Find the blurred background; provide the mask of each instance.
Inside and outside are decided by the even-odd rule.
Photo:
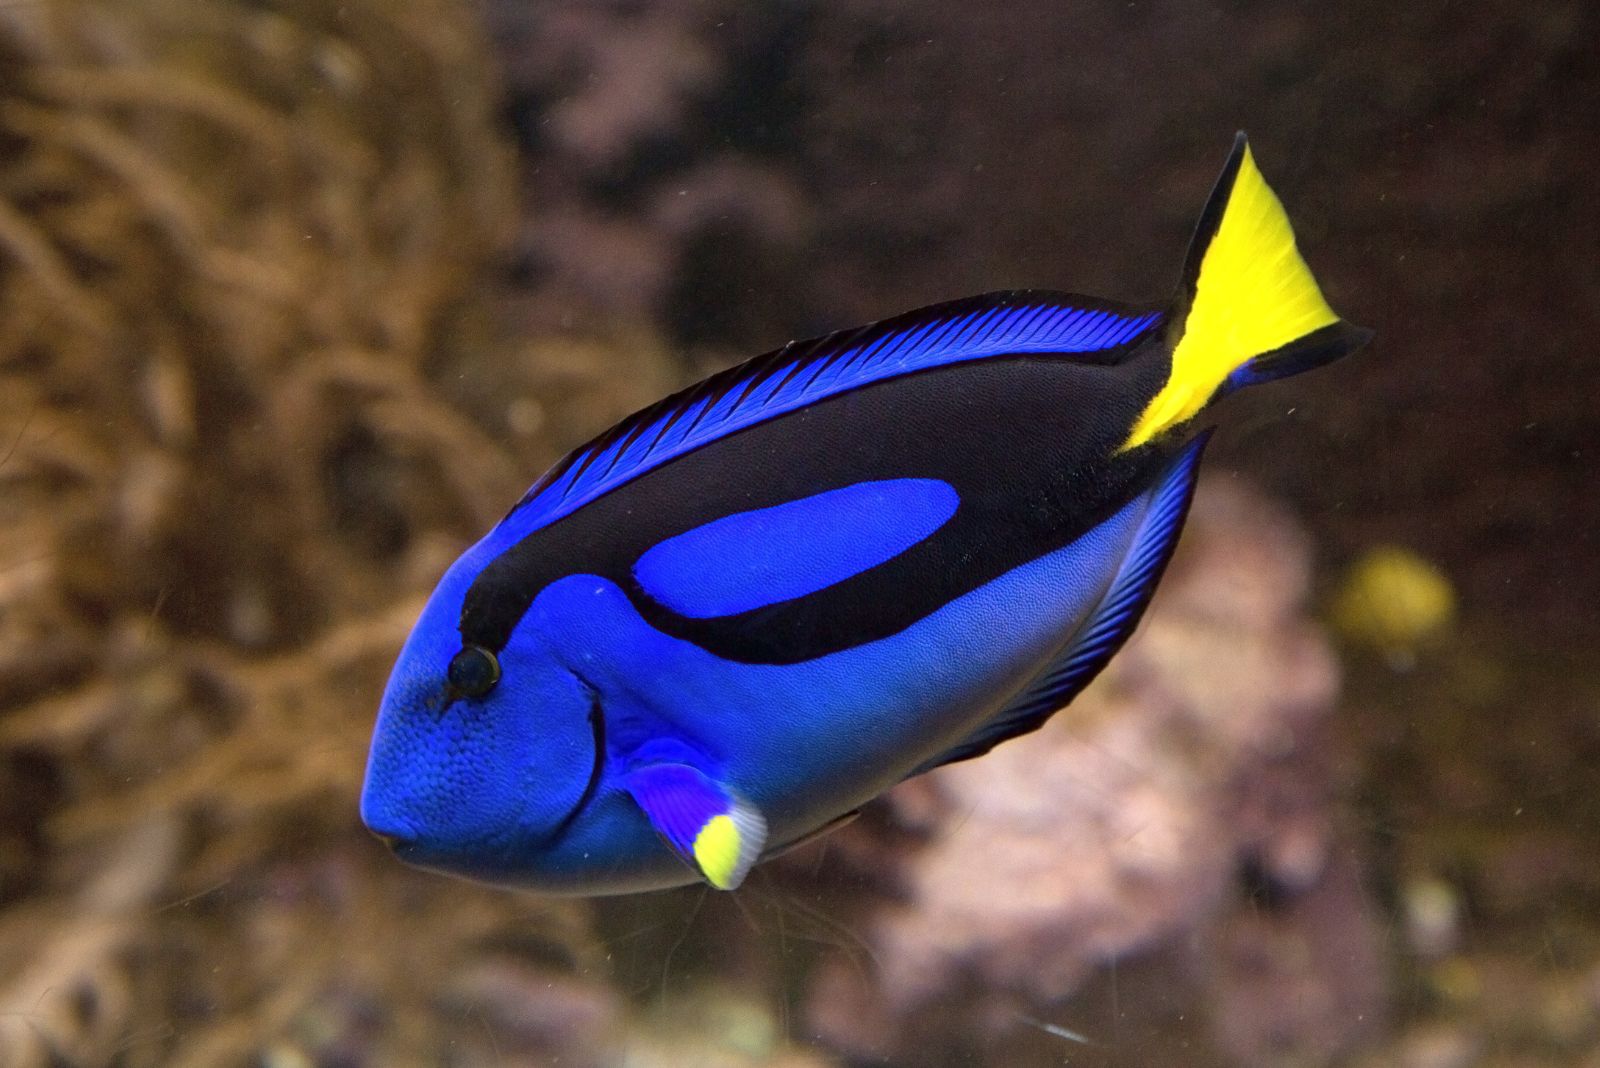
[[[1595,476],[1600,322],[1600,15],[1583,1],[1144,3],[651,0],[0,0],[0,1066],[454,1066],[1600,1066],[1600,680]],[[361,829],[355,808],[369,731],[388,666],[437,575],[561,453],[672,387],[786,341],[971,292],[1024,285],[1158,301],[1173,287],[1190,230],[1237,128],[1246,129],[1334,306],[1379,340],[1341,365],[1229,400],[1185,544],[1141,633],[1096,686],[1041,733],[901,788],[845,831],[762,869],[737,897],[688,890],[595,902],[542,900],[406,870]]]

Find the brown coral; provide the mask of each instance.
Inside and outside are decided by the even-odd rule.
[[[453,1],[256,4],[203,0],[66,1],[0,7],[0,785],[5,799],[0,826],[0,1064],[220,1065],[353,1043],[385,1064],[494,1043],[451,991],[456,961],[482,960],[488,943],[519,968],[568,970],[588,961],[584,911],[455,886],[406,872],[358,833],[354,804],[374,698],[427,584],[463,539],[495,518],[549,448],[549,428],[492,436],[509,416],[505,401],[550,371],[536,353],[507,348],[492,389],[458,376],[469,354],[500,343],[481,279],[500,251],[511,217],[506,150],[491,122],[495,88],[467,5]],[[604,1012],[574,1016],[579,1032],[603,1026]],[[483,966],[458,974],[470,1002]]]

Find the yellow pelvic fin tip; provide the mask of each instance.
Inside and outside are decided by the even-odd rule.
[[[717,889],[732,890],[737,888],[760,857],[766,845],[767,829],[765,820],[758,808],[735,796],[730,812],[711,817],[697,834],[692,847],[693,859],[708,883]]]
[[[741,835],[733,819],[727,815],[718,815],[709,820],[698,833],[693,844],[694,859],[709,883],[717,889],[733,889],[737,884],[733,878],[738,867],[741,851]]]

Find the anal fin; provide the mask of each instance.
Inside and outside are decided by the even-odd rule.
[[[819,827],[801,834],[788,842],[772,847],[760,859],[766,861],[782,856],[811,844],[839,829],[852,823],[861,815],[860,808],[850,811],[825,823]]]
[[[1051,715],[1071,701],[1098,674],[1132,634],[1149,603],[1176,546],[1193,497],[1200,458],[1211,433],[1207,430],[1184,447],[1148,494],[1144,515],[1116,572],[1094,609],[1086,616],[1056,656],[1011,702],[967,739],[917,766],[907,778],[943,765],[978,757],[1002,742],[1038,729]]]

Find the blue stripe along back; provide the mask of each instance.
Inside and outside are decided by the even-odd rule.
[[[1123,307],[1099,300],[1043,291],[1007,291],[935,305],[871,325],[791,344],[718,374],[637,413],[556,464],[526,494],[508,516],[525,536],[655,467],[731,433],[860,386],[917,371],[984,358],[1024,354],[1103,352],[1129,344],[1155,325],[1161,313]]]

